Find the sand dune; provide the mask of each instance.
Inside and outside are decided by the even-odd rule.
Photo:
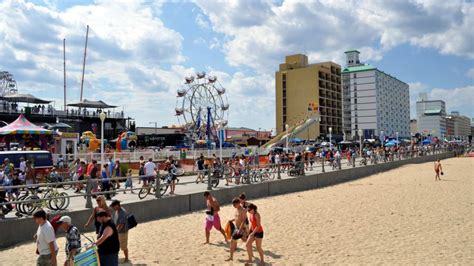
[[[442,161],[445,170],[444,181],[434,182],[433,163],[411,165],[356,181],[322,189],[250,201],[256,203],[260,211],[265,232],[263,243],[267,262],[274,264],[346,264],[351,263],[368,264],[378,263],[401,264],[474,264],[473,214],[474,194],[473,186],[474,160],[467,158],[455,158]],[[203,211],[142,224],[129,233],[129,247],[133,264],[164,264],[168,265],[189,264],[205,264],[209,265],[242,264],[247,259],[244,244],[240,243],[233,263],[225,262],[229,249],[223,242],[222,236],[215,231],[211,232],[211,245],[204,245]],[[34,242],[0,251],[0,265],[33,265],[36,260]],[[226,205],[222,208],[221,217],[223,223],[232,217],[232,206]],[[64,255],[62,249],[58,261],[63,262]],[[60,238],[59,245],[63,250],[64,238]]]

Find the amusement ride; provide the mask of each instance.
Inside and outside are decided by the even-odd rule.
[[[222,128],[226,126],[228,122],[228,116],[229,106],[225,88],[221,85],[216,76],[207,76],[205,72],[199,72],[194,76],[185,77],[184,85],[177,92],[177,99],[175,111],[181,126],[186,129],[192,142],[192,146],[195,143],[205,143],[209,146],[213,143],[219,143],[218,128]]]

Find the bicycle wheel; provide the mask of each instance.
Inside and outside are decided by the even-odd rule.
[[[211,178],[211,183],[212,187],[216,188],[217,187],[219,183],[219,178],[220,180],[219,176],[214,176],[214,174]]]
[[[14,205],[16,206],[15,207],[16,211],[22,214],[27,214],[24,209],[24,207],[25,203],[18,203]],[[26,199],[28,195],[29,194],[24,194],[20,196],[17,199],[17,201],[22,201]]]
[[[176,168],[175,173],[176,176],[180,176],[184,175],[185,172],[183,168]]]
[[[269,181],[270,180],[274,180],[277,172],[277,170],[275,167],[274,169],[267,171]]]
[[[50,193],[46,195],[45,195],[44,199],[47,200],[47,207],[51,210],[56,211],[57,209],[57,207],[55,203],[58,200],[54,197],[56,197],[56,193]]]
[[[63,189],[68,190],[72,188],[72,183],[68,183],[70,184],[63,184],[62,187]],[[64,182],[68,182],[72,181],[71,179],[67,178],[66,178],[62,181]]]
[[[149,186],[145,187],[142,187],[139,192],[138,195],[139,199],[143,199],[150,193],[151,187]]]
[[[160,187],[160,195],[163,196],[165,195],[168,189],[169,185],[167,183],[164,187]]]
[[[41,198],[35,195],[31,195],[31,196],[26,197],[25,201],[34,201],[36,202],[31,202],[25,203],[24,210],[26,215],[32,215],[36,210],[40,208],[41,204],[40,202]]]
[[[235,169],[231,166],[226,166],[223,168],[223,172],[224,178],[232,178],[235,172]]]
[[[264,182],[270,180],[270,173],[268,171],[264,171],[264,172],[260,174],[261,178],[261,182]]]
[[[69,198],[67,193],[63,192],[55,194],[57,195],[54,196],[60,198],[52,199],[54,205],[53,205],[56,209],[58,211],[62,211],[67,209],[70,203],[70,198]]]

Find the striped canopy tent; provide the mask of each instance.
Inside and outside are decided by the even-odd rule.
[[[54,131],[45,129],[41,127],[35,125],[26,119],[23,114],[20,114],[20,115],[15,121],[11,123],[6,126],[0,128],[0,135],[12,135],[21,134],[42,135],[51,135],[55,133]]]

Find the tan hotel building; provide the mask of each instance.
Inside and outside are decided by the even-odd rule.
[[[292,126],[311,115],[311,111],[307,109],[312,103],[319,107],[321,118],[320,123],[316,123],[296,136],[302,139],[314,139],[321,136],[327,138],[329,134],[329,127],[332,127],[332,132],[333,140],[335,135],[342,135],[341,66],[332,62],[327,62],[312,64],[308,64],[308,59],[306,55],[300,54],[293,55],[286,56],[285,63],[279,65],[279,71],[275,73],[276,89],[276,123],[277,135],[285,130],[285,124]]]

